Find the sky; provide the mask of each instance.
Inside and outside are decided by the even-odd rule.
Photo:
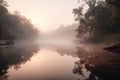
[[[8,8],[11,13],[16,10],[20,12],[21,14],[25,16],[32,21],[32,22],[36,27],[37,28],[43,32],[45,32],[53,30],[57,28],[61,25],[70,25],[75,22],[74,19],[74,14],[73,16],[72,11],[75,7],[76,9],[77,1],[78,0],[5,0],[7,1],[9,6]]]

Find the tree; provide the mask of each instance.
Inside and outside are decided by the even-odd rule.
[[[36,39],[34,38],[37,37],[39,33],[40,32],[36,29],[34,29],[34,26],[29,19],[28,19],[24,16],[23,16],[17,11],[14,12],[14,14],[9,13],[9,12],[7,8],[7,4],[4,0],[0,0],[0,40],[11,39],[21,40],[22,39],[30,39],[28,40],[32,39]]]
[[[85,4],[89,6],[87,7],[89,7],[85,13],[82,12],[86,9],[84,9],[84,5],[81,6],[77,8],[73,9],[73,13],[75,14],[75,20],[78,21],[79,25],[78,30],[77,28],[78,36],[78,37],[84,39],[84,40],[93,41],[99,41],[105,36],[103,35],[107,35],[111,33],[112,32],[110,32],[112,28],[110,28],[110,24],[111,12],[107,6],[105,2],[101,1],[91,0],[86,0]]]

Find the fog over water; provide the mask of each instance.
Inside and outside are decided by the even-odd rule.
[[[0,74],[0,80],[73,80],[80,79],[84,80],[92,78],[93,79],[98,80],[96,79],[108,80],[114,78],[118,78],[120,72],[118,71],[120,70],[119,65],[120,58],[118,55],[118,54],[106,51],[105,51],[102,49],[103,45],[83,44],[75,44],[77,43],[73,40],[61,39],[40,39],[42,40],[30,41],[16,41],[14,45],[8,46],[1,46],[0,49]],[[103,74],[104,72],[104,76]]]
[[[0,0],[0,80],[120,80],[120,13],[120,1],[116,0],[75,0],[77,1],[71,0],[51,0],[53,1],[47,0],[12,0],[6,1],[8,0]],[[77,21],[77,23],[73,21]]]
[[[76,54],[72,54],[75,53],[75,44],[69,41],[59,40],[60,41],[52,40],[45,40],[43,41],[38,41],[40,42],[36,44],[29,42],[25,41],[21,41],[17,42],[17,40],[13,46],[4,46],[0,47],[1,53],[0,52],[1,56],[0,63],[2,67],[1,66],[0,73],[1,73],[0,78],[2,80],[27,80],[48,80],[67,80],[65,79],[74,80],[76,77],[77,76],[72,73],[72,69],[74,65],[74,61],[79,59]],[[15,57],[17,58],[12,58]],[[4,69],[4,74],[3,72]]]

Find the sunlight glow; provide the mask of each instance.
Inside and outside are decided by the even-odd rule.
[[[61,25],[68,25],[74,23],[74,15],[72,13],[72,9],[76,7],[77,2],[74,0],[7,0],[7,1],[9,5],[9,7],[8,7],[11,13],[12,12],[15,10],[18,10],[21,14],[25,16],[29,19],[31,19],[31,20],[37,28],[43,32],[50,31],[57,28]]]
[[[45,31],[45,27],[41,27],[43,26],[47,23],[43,20],[45,19],[35,18],[37,17],[31,17],[30,19],[35,26],[35,28],[39,29],[40,30],[44,29]]]

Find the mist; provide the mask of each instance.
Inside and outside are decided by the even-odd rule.
[[[24,9],[20,14],[19,10],[15,10],[12,14],[8,7],[8,3],[4,0],[0,0],[0,80],[42,80],[98,80],[118,80],[120,75],[120,18],[120,1],[116,2],[118,0],[78,0],[78,6],[73,9],[73,20],[75,19],[76,22],[69,22],[70,17],[68,17],[69,13],[66,11],[71,8],[71,14],[72,14],[72,4],[73,4],[70,0],[65,2],[62,0],[53,0],[53,2],[49,0],[37,0],[38,2],[31,0],[26,2],[24,7],[21,3],[19,7]],[[35,17],[31,16],[32,21],[28,18],[29,14],[22,15],[24,11],[32,13]],[[46,30],[46,26],[39,26],[40,21],[38,20],[43,20],[48,27]],[[33,10],[33,6],[37,6],[36,10],[40,11],[41,14]],[[107,42],[115,43],[110,45],[106,45],[106,41]],[[42,14],[44,9],[48,13],[43,15]],[[48,7],[38,6],[42,3]],[[46,20],[42,18],[40,19],[38,18],[45,15]],[[38,22],[38,27],[32,23]],[[53,12],[48,8],[52,6]],[[41,32],[44,31],[49,30],[49,32],[43,33]],[[42,7],[43,10],[39,10],[38,7]],[[20,2],[16,2],[15,5],[16,6]],[[56,24],[60,26],[50,26]],[[24,8],[26,5],[28,8],[29,9]],[[47,19],[50,20],[50,22],[47,22]],[[56,22],[61,22],[60,25]],[[38,3],[37,5],[32,2]],[[23,2],[25,0],[20,0]],[[37,19],[33,18],[37,17]],[[69,25],[65,24],[69,23]],[[17,0],[12,0],[15,1]]]
[[[40,31],[35,28],[34,27],[34,26],[31,21],[24,16],[20,14],[20,12],[16,10],[16,11],[13,12],[15,13],[10,13],[8,9],[7,10],[8,5],[7,2],[3,1],[5,0],[0,0],[0,40],[24,40],[22,39],[26,40],[30,40],[35,39],[39,36],[40,32]]]
[[[42,34],[41,32],[40,41],[42,44],[43,42],[46,43],[44,42],[51,43],[49,42],[54,43],[64,43],[73,42],[75,40],[76,30],[78,26],[78,24],[76,23],[69,25],[66,26],[62,25],[56,29],[52,31],[44,33]]]

